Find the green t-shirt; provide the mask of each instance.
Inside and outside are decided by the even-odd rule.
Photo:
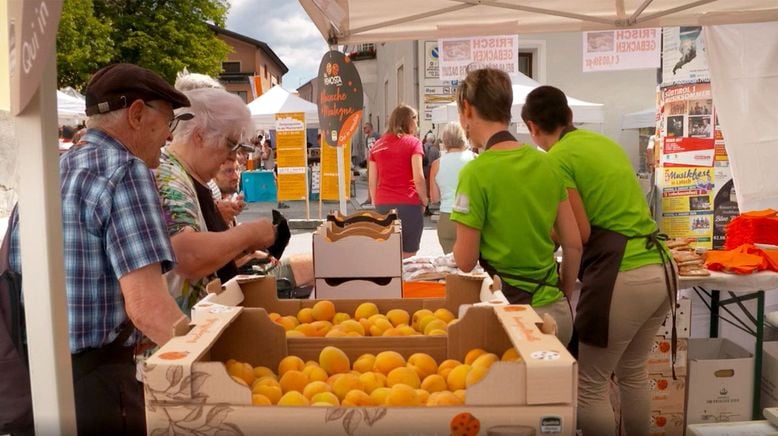
[[[554,255],[554,246],[550,234],[556,219],[559,203],[566,198],[566,191],[545,154],[527,145],[520,148],[509,150],[489,150],[482,153],[461,170],[455,199],[450,219],[480,231],[480,253],[497,271],[555,283],[559,282]],[[532,305],[538,307],[547,305],[563,298],[563,294],[557,287],[543,286],[533,294]],[[538,286],[532,283],[503,278],[509,284],[530,292]]]
[[[603,135],[579,129],[568,133],[549,150],[548,154],[552,162],[557,166],[567,188],[576,189],[581,197],[590,225],[617,232],[629,237],[651,234],[657,227],[650,214],[649,208],[632,166],[625,152],[619,145]],[[631,270],[642,266],[662,263],[656,248],[646,249],[646,238],[638,238],[628,240],[619,271]]]

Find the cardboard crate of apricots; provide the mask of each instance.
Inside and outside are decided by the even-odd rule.
[[[364,336],[360,334],[299,337],[282,322],[275,322],[264,308],[210,304],[200,308],[195,324],[185,335],[177,336],[163,346],[144,365],[147,426],[149,434],[484,434],[491,428],[501,426],[534,428],[535,434],[575,434],[575,405],[577,392],[577,363],[553,335],[541,333],[541,320],[529,306],[470,306],[459,320],[453,318],[453,311],[423,308],[424,301],[415,301],[417,310],[408,310],[407,300],[377,300],[374,305],[349,301],[279,301],[306,305],[295,312],[274,307],[280,313],[299,313],[302,309],[311,308],[311,318],[333,324],[329,331],[350,320],[357,333],[373,318],[368,328],[383,324],[385,318],[395,329],[427,330],[428,335]],[[477,292],[479,281],[463,278],[449,281],[449,286],[463,292]],[[443,321],[446,328],[429,328],[437,319]],[[304,320],[309,320],[307,310],[301,314]]]

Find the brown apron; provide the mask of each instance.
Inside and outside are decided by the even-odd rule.
[[[508,283],[504,279],[502,282],[502,291],[510,304],[524,304],[531,305],[533,296],[541,287],[546,286],[559,288],[559,284],[546,282],[555,269],[551,268],[542,281],[524,276],[497,271],[490,263],[480,256],[479,261],[482,268],[491,276],[498,275],[499,277],[528,282],[536,285],[531,291],[516,287]]]

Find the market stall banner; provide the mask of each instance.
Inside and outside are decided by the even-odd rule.
[[[348,142],[359,127],[363,109],[364,100],[362,83],[358,72],[352,61],[342,53],[334,50],[325,54],[322,58],[317,79],[319,92],[318,112],[320,125],[323,132],[322,138],[330,145],[343,147]]]
[[[9,111],[15,116],[23,112],[38,89],[48,57],[55,55],[55,42],[63,1],[59,0],[37,0],[15,1],[0,0],[0,54],[0,94],[0,109]]]
[[[466,38],[447,38],[438,40],[439,65],[440,71],[439,76],[440,80],[461,80],[467,75],[468,69],[489,67],[504,71],[510,75],[514,75],[519,72],[518,65],[518,54],[519,50],[518,35],[504,35],[502,36],[485,36]]]
[[[351,153],[351,140],[349,139],[343,147],[334,147],[327,144],[323,144],[321,150],[320,183],[320,195],[322,200],[339,200],[338,189],[338,177],[337,152],[343,153],[345,181],[343,188],[344,198],[348,199],[350,195],[351,171],[351,163],[350,159]]]
[[[661,28],[647,28],[645,29],[631,29],[587,32],[583,32],[583,72],[592,72],[637,69],[655,69],[660,67]]]
[[[307,148],[305,122],[305,113],[282,113],[276,114],[276,162],[278,169],[278,200],[303,200],[307,198]]]

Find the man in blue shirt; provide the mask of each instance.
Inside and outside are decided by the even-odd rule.
[[[152,71],[131,64],[114,64],[100,70],[93,75],[85,91],[88,130],[77,146],[63,155],[60,160],[65,276],[63,291],[67,293],[69,322],[69,343],[72,356],[78,434],[146,434],[142,386],[135,378],[134,350],[140,336],[136,328],[155,343],[162,344],[172,337],[173,326],[184,318],[164,283],[161,275],[173,267],[174,259],[154,178],[149,169],[159,165],[160,150],[169,136],[176,120],[172,109],[189,106],[189,100]],[[15,211],[11,218],[10,267],[16,271],[21,271],[18,232],[18,215]]]

